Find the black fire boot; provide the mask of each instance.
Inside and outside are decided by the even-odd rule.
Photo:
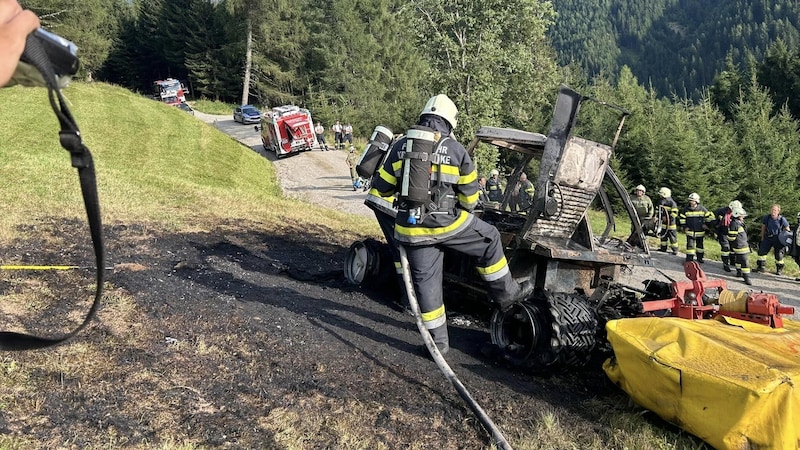
[[[429,331],[441,355],[446,355],[450,349],[449,344],[449,336],[446,324]],[[432,357],[429,352],[426,345],[422,344],[417,349],[418,354],[427,358],[432,359]]]
[[[746,274],[743,274],[744,283],[749,286],[752,285],[752,282],[749,275],[749,274],[744,273]]]
[[[731,272],[731,268],[729,264],[730,262],[730,257],[728,256],[723,256],[721,257],[723,265],[723,270],[726,272]]]
[[[754,271],[762,273],[765,272],[765,261],[759,260],[757,262],[757,266]]]
[[[780,274],[781,276],[783,271],[784,265],[782,264],[776,264],[776,275],[780,276]]]
[[[516,304],[527,299],[534,292],[534,285],[533,280],[528,280],[518,284],[518,291],[507,297],[499,297],[494,299],[495,305],[499,308],[501,312],[505,312],[512,308]]]
[[[700,264],[704,264],[704,255],[700,253],[698,253],[697,256],[697,262]]]
[[[739,269],[737,267],[736,273],[736,277],[743,277],[743,272]]]
[[[685,262],[690,262],[694,260],[694,255],[688,254],[687,254],[685,258]],[[699,260],[698,261],[699,263]]]

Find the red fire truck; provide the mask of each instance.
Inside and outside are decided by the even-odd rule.
[[[273,108],[261,116],[261,139],[265,150],[274,152],[278,159],[287,155],[311,150],[318,145],[313,131],[314,125],[309,111],[294,105],[286,105]]]
[[[176,105],[186,101],[185,93],[185,89],[183,85],[179,80],[169,78],[167,79],[154,81],[154,99],[159,100],[170,105]]]

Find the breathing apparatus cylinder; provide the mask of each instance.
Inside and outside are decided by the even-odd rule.
[[[361,177],[368,178],[372,177],[382,162],[392,140],[393,135],[391,130],[380,125],[376,126],[369,140],[366,151],[363,154],[356,167],[356,171]]]
[[[424,205],[430,202],[430,185],[432,158],[437,140],[437,136],[433,129],[421,126],[413,126],[406,134],[406,145],[402,157],[403,163],[399,199],[408,209],[409,214],[408,223],[415,224],[419,222],[424,214]]]

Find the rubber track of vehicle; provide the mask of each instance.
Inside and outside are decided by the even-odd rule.
[[[583,367],[590,359],[596,344],[596,335],[598,323],[596,316],[585,297],[577,294],[555,293],[547,296],[552,320],[551,325],[552,329],[551,348],[557,355],[559,368]]]

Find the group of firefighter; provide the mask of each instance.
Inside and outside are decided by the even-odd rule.
[[[678,255],[677,229],[682,229],[686,236],[686,261],[695,261],[704,264],[704,239],[706,234],[715,235],[720,245],[723,270],[730,273],[735,267],[737,277],[741,277],[747,285],[751,285],[749,261],[750,247],[744,220],[748,215],[739,200],[733,200],[729,204],[710,211],[700,203],[700,196],[696,193],[691,193],[687,199],[687,204],[681,209],[672,197],[670,188],[663,187],[658,190],[659,200],[655,206],[651,199],[645,194],[646,190],[642,184],[634,188],[632,200],[643,230],[647,234],[654,234],[659,225],[660,251]],[[780,214],[781,205],[773,204],[770,213],[762,217],[756,271],[765,273],[768,252],[773,249],[777,275],[782,275],[785,264],[784,259],[789,251],[792,256],[797,256],[797,249],[788,220]],[[800,213],[798,213],[798,222],[800,225]]]
[[[533,183],[527,179],[527,174],[523,172],[512,188],[508,206],[511,211],[517,211],[523,214],[530,208],[533,203],[535,189]],[[487,180],[485,176],[479,176],[479,204],[484,205],[491,202],[496,203],[503,203],[504,193],[502,184],[499,178],[499,171],[493,168],[490,173],[490,178]]]
[[[337,120],[330,130],[334,133],[334,139],[335,149],[345,149],[346,144],[352,147],[353,141],[353,126],[349,123],[343,125]],[[318,122],[314,128],[314,132],[316,137],[317,142],[321,150],[326,151],[330,150],[324,136],[325,132],[325,128],[321,122]]]
[[[491,170],[489,179],[479,176],[468,152],[451,134],[456,125],[457,107],[446,95],[440,94],[429,99],[415,124],[405,134],[397,136],[383,126],[376,127],[360,160],[353,155],[348,164],[356,167],[356,174],[370,180],[365,204],[372,209],[391,251],[399,283],[404,286],[400,255],[405,252],[410,276],[422,321],[442,355],[450,349],[443,297],[443,252],[445,248],[476,258],[476,269],[486,283],[491,300],[503,312],[533,294],[534,286],[531,280],[519,282],[512,277],[504,253],[499,231],[472,212],[481,201],[503,202],[503,194],[498,170]],[[677,231],[679,225],[687,235],[686,260],[704,262],[704,237],[707,232],[715,233],[720,243],[724,271],[736,271],[746,284],[751,284],[748,257],[750,251],[744,219],[748,214],[737,199],[711,213],[701,205],[699,195],[693,192],[688,199],[688,205],[681,209],[672,198],[670,189],[664,187],[659,190],[658,211],[640,184],[633,199],[644,230],[655,230],[658,219],[662,251],[678,254]],[[778,275],[782,272],[786,245],[778,238],[790,230],[788,221],[780,215],[780,206],[774,205],[772,213],[763,219],[757,271],[765,270],[767,252],[774,247]],[[522,173],[513,188],[518,200],[510,207],[524,210],[533,197],[535,187]]]

